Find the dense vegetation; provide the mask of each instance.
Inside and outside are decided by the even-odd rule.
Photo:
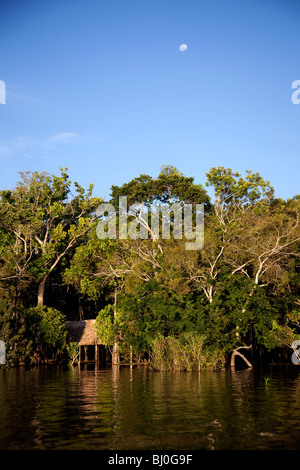
[[[92,186],[86,191],[77,183],[72,184],[65,168],[58,176],[35,172],[21,173],[21,180],[14,189],[0,191],[0,338],[6,343],[8,364],[37,363],[53,354],[61,356],[67,352],[65,320],[97,318],[97,331],[102,340],[113,352],[113,361],[124,360],[147,361],[159,369],[190,369],[224,364],[239,347],[249,347],[242,352],[254,363],[267,354],[273,359],[296,339],[300,326],[300,269],[299,258],[300,236],[300,195],[286,201],[275,197],[273,189],[258,173],[246,172],[245,177],[224,167],[213,168],[206,175],[206,185],[212,193],[211,198],[203,185],[194,183],[194,178],[185,176],[174,167],[165,166],[156,178],[146,175],[141,175],[120,187],[112,185],[109,203],[115,210],[115,238],[98,237],[97,227],[100,220],[109,221],[96,210],[104,201],[92,195]],[[204,243],[201,249],[186,250],[187,234],[183,233],[181,238],[172,236],[175,214],[171,217],[171,235],[169,239],[163,237],[161,228],[151,239],[151,223],[141,218],[142,211],[151,207],[160,207],[204,204]],[[127,223],[136,228],[131,231],[131,237],[121,237],[120,196],[126,196],[128,204],[136,210],[131,211]],[[193,213],[194,229],[197,218]]]

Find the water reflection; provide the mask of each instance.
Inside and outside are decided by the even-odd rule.
[[[248,369],[237,371],[178,373],[156,372],[147,369],[115,366],[106,370],[85,365],[66,369],[56,367],[25,369],[0,370],[0,449],[7,449],[160,449],[164,450],[221,449],[300,449],[300,375],[297,367],[271,368],[267,371]]]

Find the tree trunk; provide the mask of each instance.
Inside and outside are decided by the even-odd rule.
[[[88,352],[87,345],[84,345],[84,362],[88,362]]]
[[[119,346],[118,342],[115,342],[113,346],[112,360],[112,364],[114,365],[118,365],[119,363]]]
[[[248,349],[252,347],[250,346],[241,346],[233,351],[231,358],[231,367],[235,367],[235,356],[237,355],[241,357],[246,363],[249,368],[250,368],[254,367],[252,365],[245,356],[238,351],[240,349]]]
[[[99,345],[95,344],[95,363],[97,366],[99,361],[98,360],[99,355],[98,354],[98,346]]]
[[[133,355],[132,346],[130,346],[130,364],[132,368],[133,360]]]
[[[39,285],[38,290],[38,296],[37,305],[39,306],[43,306],[44,304],[44,299],[45,289],[46,281],[48,277],[48,275],[47,275],[43,277]]]
[[[119,355],[119,349],[118,338],[116,338],[113,347],[112,360],[112,364],[119,364],[120,360]],[[116,313],[117,297],[117,289],[115,289],[114,296],[114,317],[116,317],[117,311]]]
[[[79,319],[80,321],[84,320],[84,318],[83,309],[81,303],[80,296],[78,293],[78,299]]]

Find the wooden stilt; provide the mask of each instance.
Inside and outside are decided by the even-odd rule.
[[[99,345],[95,344],[95,364],[98,364],[99,360],[98,362],[98,346]]]

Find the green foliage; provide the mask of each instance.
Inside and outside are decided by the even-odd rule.
[[[153,204],[169,206],[174,203],[205,203],[205,228],[204,245],[201,250],[186,250],[184,239],[163,239],[160,232],[156,240],[111,239],[99,240],[96,231],[97,222],[96,209],[102,200],[92,196],[92,184],[86,192],[78,183],[74,183],[75,196],[71,196],[71,183],[66,168],[62,168],[59,175],[35,172],[21,173],[21,180],[14,189],[0,191],[0,338],[7,344],[7,359],[10,364],[38,362],[65,350],[74,364],[77,356],[76,344],[67,345],[64,322],[67,312],[71,320],[79,302],[88,306],[87,317],[96,318],[97,334],[109,349],[117,342],[124,359],[133,354],[136,358],[150,360],[154,367],[166,370],[192,370],[207,367],[218,367],[238,346],[251,345],[255,351],[271,351],[279,347],[289,347],[300,331],[300,264],[299,257],[300,235],[300,196],[286,201],[274,197],[273,187],[257,173],[247,171],[244,177],[230,168],[214,167],[208,172],[206,184],[214,189],[214,201],[210,200],[204,187],[181,173],[174,165],[162,166],[157,176],[141,175],[120,186],[112,186],[110,202],[118,209],[119,196],[127,196],[129,205],[141,202],[148,208]],[[47,286],[52,295],[44,296]]]
[[[143,203],[146,205],[162,203],[168,203],[181,202],[198,204],[203,203],[209,204],[209,198],[205,190],[202,185],[194,183],[194,178],[185,176],[174,167],[170,166],[163,166],[157,178],[153,178],[148,175],[141,175],[120,187],[116,186],[112,186],[112,197],[111,202],[117,206],[119,196],[127,196],[129,205],[136,203]]]
[[[31,307],[23,312],[24,321],[26,330],[26,337],[28,341],[28,345],[31,349],[30,355],[35,357],[37,361],[42,360],[50,355],[50,353],[61,353],[65,351],[66,345],[66,337],[65,316],[60,312],[53,308],[44,306],[39,306],[37,307]]]
[[[227,202],[232,202],[233,199],[240,200],[246,202],[256,202],[264,198],[272,198],[274,190],[270,185],[269,181],[265,181],[258,173],[254,173],[250,170],[247,170],[245,178],[242,178],[238,172],[234,172],[229,168],[219,167],[217,168],[213,167],[207,174],[207,184],[208,186],[212,185],[214,187],[216,196],[221,198]]]
[[[114,309],[113,305],[108,305],[99,312],[96,321],[96,328],[98,336],[103,344],[107,347],[112,347],[115,341],[118,331],[118,324],[117,320],[114,315]]]
[[[67,345],[66,346],[66,351],[68,356],[70,360],[72,365],[78,362],[79,354],[79,347],[77,343],[73,342],[72,342]]]
[[[270,379],[271,381],[270,377],[264,377],[264,384],[266,389],[268,389],[268,388],[270,385]]]
[[[7,301],[3,300],[0,303],[0,338],[6,343],[7,361],[8,365],[37,363],[46,360],[49,355],[63,353],[66,347],[66,337],[65,318],[62,313],[52,308],[44,307],[31,307],[27,309],[22,309],[17,313],[14,312],[12,307]]]
[[[91,197],[92,191],[91,185],[86,193],[81,186],[75,183],[75,196],[70,199],[71,183],[65,167],[59,176],[49,174],[45,172],[29,172],[21,173],[21,180],[12,191],[0,191],[0,231],[6,239],[5,247],[0,250],[0,280],[8,285],[16,285],[19,290],[25,290],[29,283],[37,283],[38,302],[41,306],[44,301],[45,282],[50,274],[61,264],[64,257],[79,244],[83,242],[86,234],[90,228],[95,217],[93,212],[102,199]]]
[[[25,335],[26,329],[22,320],[14,313],[12,304],[8,299],[3,297],[0,301],[0,339],[5,342],[6,348],[6,361],[7,367],[18,363],[19,359],[26,355],[28,341]]]
[[[29,316],[33,315],[37,315],[37,321],[39,325],[40,333],[40,342],[43,347],[53,349],[57,352],[61,352],[65,349],[66,343],[66,336],[65,317],[62,313],[55,309],[50,307],[42,306],[44,307],[35,307],[28,309],[27,314]]]
[[[152,366],[160,370],[175,371],[183,370],[188,371],[211,368],[215,369],[224,366],[224,354],[220,351],[214,351],[214,354],[208,353],[203,347],[205,337],[195,333],[189,333],[187,334],[183,334],[178,337],[171,336],[165,337],[161,335],[156,336],[152,341]]]

